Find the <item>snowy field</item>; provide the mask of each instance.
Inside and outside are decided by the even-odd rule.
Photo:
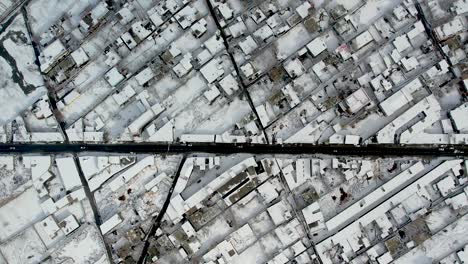
[[[27,108],[42,96],[46,94],[46,90],[44,86],[44,82],[35,61],[36,60],[29,36],[27,31],[23,17],[18,14],[10,26],[0,34],[0,111],[3,113],[0,118],[0,125],[10,121]]]

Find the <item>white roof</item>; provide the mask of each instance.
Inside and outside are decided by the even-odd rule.
[[[118,13],[121,17],[120,22],[125,25],[129,23],[129,22],[135,18],[134,13],[133,15],[131,8],[134,7],[128,4],[130,3],[126,3],[124,6]]]
[[[314,57],[318,55],[327,49],[327,45],[326,44],[322,39],[321,37],[318,37],[314,39],[314,40],[307,44],[307,49],[311,52]]]
[[[196,20],[196,15],[198,11],[190,5],[187,5],[181,10],[175,14],[175,17],[180,26],[184,29],[192,25]]]
[[[412,39],[419,35],[419,34],[424,32],[425,30],[424,26],[421,21],[418,21],[415,25],[414,23],[414,28],[410,31],[407,34],[408,39]]]
[[[454,210],[457,210],[463,207],[467,207],[468,205],[468,199],[467,195],[463,192],[450,198],[448,198],[444,201],[448,204],[451,205]]]
[[[468,12],[468,1],[466,0],[459,0],[455,2],[454,1],[453,6],[457,15],[460,15],[464,13]],[[466,253],[467,255],[468,253],[468,252]],[[467,258],[468,260],[468,255]]]
[[[105,1],[100,3],[94,7],[90,13],[94,21],[92,22],[98,22],[96,21],[104,17],[107,13],[109,11],[107,7],[107,3]]]
[[[144,185],[146,191],[150,191],[154,187],[157,185],[163,180],[167,178],[167,174],[165,172],[161,172],[163,173],[159,174],[156,176],[154,178]]]
[[[161,17],[158,13],[156,7],[154,7],[147,11],[147,15],[148,14],[150,19],[156,27],[157,27],[163,24],[164,22]]]
[[[81,189],[76,190],[57,201],[55,203],[55,207],[56,209],[60,209],[72,203],[79,201],[81,201],[86,198],[86,195],[83,188],[79,188]]]
[[[236,38],[240,36],[246,32],[247,30],[247,28],[243,21],[240,17],[238,17],[237,22],[229,26],[229,30],[233,38]]]
[[[390,116],[401,108],[406,105],[413,100],[413,98],[410,94],[403,92],[400,90],[393,94],[380,104],[380,106],[382,110],[386,116]]]
[[[193,227],[189,221],[186,222],[181,226],[184,231],[189,238],[193,236],[196,232]]]
[[[177,65],[173,67],[174,72],[180,77],[181,77],[188,73],[193,67],[191,63],[192,56],[191,53],[186,53],[184,56]]]
[[[149,133],[150,137],[148,139],[149,142],[172,142],[174,139],[173,130],[174,124],[173,120],[171,120],[167,122],[158,130],[153,132],[154,133]],[[151,127],[155,125],[154,124],[149,127],[148,126],[147,132]]]
[[[153,29],[153,24],[150,24],[152,23],[148,21],[146,22],[142,21],[138,21],[138,22],[133,23],[131,27],[132,29],[133,34],[137,36],[140,41],[143,40],[151,34]]]
[[[125,32],[125,33],[121,35],[121,37],[122,41],[126,44],[129,49],[132,49],[137,46],[137,44],[136,42],[129,32]]]
[[[206,48],[207,49],[203,49],[196,57],[197,62],[201,65],[202,65],[207,62],[213,57],[209,50]]]
[[[62,181],[66,190],[71,190],[75,188],[76,187],[81,186],[81,182],[80,177],[73,158],[71,157],[67,157],[65,158],[57,158],[56,161],[57,167],[59,171]]]
[[[255,8],[250,16],[255,23],[258,24],[265,20],[266,16],[265,15],[260,8]]]
[[[301,101],[299,97],[292,84],[288,84],[281,89],[281,90],[284,95],[288,98],[288,102],[291,108],[301,103]]]
[[[168,214],[172,221],[179,221],[181,216],[187,211],[196,206],[212,194],[213,191],[216,190],[241,172],[249,167],[256,167],[257,165],[256,160],[252,157],[250,157],[237,164],[217,177],[209,183],[203,188],[198,191],[184,201],[179,194],[175,196],[171,199],[171,205],[168,209]]]
[[[311,178],[312,168],[312,166],[311,159],[297,159],[295,163],[295,171],[292,164],[288,165],[287,167],[283,168],[284,177],[286,181],[287,184],[291,190],[293,190],[298,187],[305,183],[307,180]]]
[[[318,77],[320,78],[323,74],[323,72],[326,67],[326,65],[322,59],[321,61],[317,63],[313,66],[312,65],[312,69],[317,76]]]
[[[58,39],[53,42],[43,49],[41,55],[39,56],[41,67],[40,67],[42,72],[45,72],[49,70],[61,57],[65,55],[67,51],[66,49],[59,39]]]
[[[274,33],[268,24],[265,24],[265,25],[261,27],[252,34],[263,41],[264,41],[270,37],[274,35]]]
[[[248,77],[252,76],[255,72],[255,70],[250,62],[248,63],[247,63],[240,67],[241,70],[246,77]]]
[[[284,65],[284,67],[287,72],[291,78],[295,78],[301,76],[304,72],[305,70],[301,61],[297,58],[295,58],[295,59],[287,61]]]
[[[258,105],[255,109],[257,112],[259,116],[261,122],[263,126],[267,126],[270,121],[269,115],[268,115],[265,104]]]
[[[400,61],[403,65],[406,71],[410,71],[414,69],[418,68],[419,64],[419,62],[416,57],[412,56],[408,58],[402,58]]]
[[[445,197],[446,196],[455,188],[456,184],[452,176],[450,175],[449,175],[436,183],[436,185],[441,194]]]
[[[323,225],[324,219],[323,215],[320,210],[320,206],[319,206],[318,202],[314,202],[303,209],[302,208],[302,212],[307,224],[309,225],[314,223],[317,222],[321,223],[321,225]]]
[[[265,201],[265,203],[269,203],[279,196],[279,194],[276,190],[274,185],[270,182],[272,181],[266,181],[265,183],[261,185],[257,188],[257,192],[262,196]]]
[[[174,58],[178,56],[182,53],[181,51],[176,44],[177,43],[172,43],[169,47],[168,51],[172,56]]]
[[[210,103],[216,99],[220,94],[220,92],[218,88],[214,85],[212,85],[208,90],[203,93],[203,94]]]
[[[450,110],[450,115],[454,123],[456,129],[460,131],[461,132],[468,132],[468,118],[467,120],[468,112],[468,103],[464,103],[455,109],[451,111]]]
[[[0,167],[4,167],[8,170],[10,170],[10,171],[14,169],[14,157],[12,156],[0,156]],[[41,176],[45,171],[45,170],[41,173],[41,175],[34,175],[34,172],[32,176],[33,180],[34,180],[35,177],[37,177]],[[48,169],[48,167],[45,167],[44,169]]]
[[[30,135],[31,141],[36,142],[60,142],[64,141],[64,139],[61,133],[59,132],[31,132]]]
[[[215,135],[197,134],[184,134],[180,136],[180,141],[183,142],[215,142]]]
[[[230,135],[227,130],[226,132],[220,135],[216,135],[216,143],[235,143],[233,142],[240,143],[246,143],[247,141],[245,136],[238,135],[240,136],[234,135]]]
[[[234,232],[230,234],[229,239],[229,241],[237,252],[241,252],[245,249],[247,248],[256,241],[256,237],[253,232],[249,225],[250,224],[246,224]]]
[[[345,227],[338,232],[316,245],[318,256],[319,254],[322,260],[328,260],[326,252],[333,240],[333,244],[339,244],[349,249],[345,249],[345,251],[350,250],[349,245],[350,234],[360,233],[361,226],[365,226],[372,222],[393,208],[395,205],[400,203],[416,193],[421,189],[425,189],[430,183],[448,171],[454,166],[462,162],[462,160],[453,160],[449,161],[446,161],[412,183],[405,188],[384,201],[355,221]],[[331,263],[330,260],[325,263]]]
[[[376,205],[385,200],[397,190],[409,182],[418,175],[424,170],[424,166],[422,162],[418,162],[394,177],[379,188],[376,189],[361,199],[356,201],[350,206],[332,218],[326,221],[326,225],[329,231],[336,230],[343,226],[354,219],[361,217],[362,214]]]
[[[231,19],[233,16],[233,11],[227,3],[219,3],[218,7],[217,7],[224,19],[227,20]]]
[[[438,35],[440,39],[443,39],[448,38],[465,30],[465,24],[464,20],[461,16],[457,16],[452,20],[436,28],[435,29],[436,34]]]
[[[308,1],[306,1],[301,4],[301,5],[296,8],[296,12],[298,13],[301,18],[303,18],[307,17],[312,6],[311,5]]]
[[[207,22],[205,18],[202,18],[199,20],[191,26],[192,33],[198,38],[199,37],[204,34],[207,30]]]
[[[146,67],[145,69],[138,73],[135,77],[136,80],[139,85],[143,85],[153,78],[155,76],[153,72],[150,67]]]
[[[367,95],[364,89],[365,88],[360,88],[347,97],[345,100],[349,108],[349,112],[355,113],[364,107],[370,102],[370,98]]]
[[[299,233],[299,232],[301,224],[297,218],[294,218],[294,219],[287,223],[276,228],[274,231],[276,235],[284,247],[294,242],[303,236]]]
[[[425,98],[409,109],[404,113],[398,117],[388,124],[382,129],[377,133],[377,139],[379,143],[394,143],[394,136],[397,130],[402,126],[408,122],[422,112],[426,113],[426,117],[437,118],[437,116],[440,111],[440,106],[434,95],[430,95]],[[410,130],[406,130],[402,135],[403,138],[403,135]]]
[[[360,141],[361,137],[357,135],[346,135],[345,138],[345,144],[358,145]]]
[[[83,141],[88,142],[102,142],[104,139],[104,133],[102,132],[90,131],[86,131],[84,132],[83,133]]]
[[[120,73],[116,67],[113,67],[112,69],[108,71],[105,75],[105,78],[111,86],[115,87],[117,85],[126,78]]]
[[[60,227],[57,224],[57,223],[52,215],[50,215],[43,220],[34,224],[34,230],[35,228],[42,241],[48,247],[59,240],[63,238],[64,234]]]
[[[407,49],[411,47],[411,45],[406,35],[404,35],[396,37],[394,41],[393,40],[393,44],[399,53],[401,53]]]
[[[364,46],[369,43],[374,39],[369,31],[366,31],[362,33],[353,40],[354,48],[357,50],[361,49]]]
[[[153,156],[149,156],[144,158],[129,168],[117,177],[110,182],[109,185],[112,191],[116,191],[122,186],[129,181],[147,167],[155,165],[154,164],[154,158]]]
[[[458,251],[456,252],[458,253],[456,253],[460,260],[465,261],[467,261],[468,259],[468,245],[465,245],[463,249]]]
[[[404,7],[402,6],[404,5],[399,5],[394,8],[392,13],[393,13],[398,20],[401,20],[408,15],[408,13]]]
[[[88,61],[89,59],[88,55],[86,53],[82,47],[79,48],[70,54],[78,67],[82,65]]]
[[[212,55],[214,55],[225,48],[222,38],[217,34],[214,35],[204,42],[204,45]]]
[[[73,214],[71,214],[68,216],[59,223],[59,225],[66,236],[75,230],[79,227],[79,224]]]
[[[48,248],[51,245],[55,242],[62,238],[64,234],[60,227],[57,224],[57,223],[52,215],[50,215],[41,221],[34,224],[34,228],[37,232],[41,239]]]
[[[239,85],[235,77],[234,77],[231,73],[226,76],[220,81],[219,80],[219,84],[221,87],[226,93],[226,94],[231,95],[236,91],[239,89]]]
[[[136,94],[136,93],[132,86],[130,85],[126,85],[119,93],[115,92],[112,96],[117,103],[118,105],[122,105],[127,102],[130,98]]]
[[[116,214],[107,220],[101,225],[100,226],[101,231],[104,236],[106,234],[122,222],[122,219],[119,214]]]
[[[129,131],[134,135],[138,135],[141,133],[141,129],[148,123],[166,109],[163,107],[158,103],[154,104],[156,105],[151,106],[151,108],[149,109],[132,122],[128,127]]]
[[[393,257],[392,257],[390,252],[387,252],[381,256],[377,258],[378,263],[381,264],[388,264],[392,262],[393,261]]]
[[[218,58],[214,58],[216,59],[213,59],[201,68],[200,71],[205,79],[210,83],[214,82],[216,79],[224,74],[224,70],[220,64],[221,62]]]
[[[284,200],[282,200],[267,208],[267,210],[274,224],[277,226],[287,221],[292,218],[292,215],[288,205]]]
[[[247,55],[251,54],[252,52],[258,48],[258,46],[257,44],[251,36],[249,35],[246,39],[240,42],[239,41],[239,46],[243,52]]]

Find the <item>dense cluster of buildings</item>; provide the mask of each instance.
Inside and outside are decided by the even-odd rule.
[[[0,233],[0,263],[55,263],[66,260],[75,263],[91,262],[96,263],[108,263],[105,245],[94,218],[91,205],[81,181],[73,156],[1,156],[0,161],[0,169],[2,176],[0,183],[2,187],[0,199],[0,222],[2,226]]]
[[[374,143],[427,144],[463,144],[467,142],[467,124],[462,117],[466,109],[467,82],[466,77],[466,0],[457,0],[443,5],[437,1],[415,1],[337,0],[329,2],[300,0],[255,2],[205,0],[125,1],[96,1],[92,3],[63,3],[57,6],[58,13],[45,20],[41,16],[50,3],[36,0],[27,5],[23,20],[25,36],[34,48],[38,65],[34,72],[45,79],[41,85],[47,87],[49,96],[35,97],[35,104],[21,107],[23,114],[10,116],[0,132],[2,142],[130,142],[208,142],[369,144]]]
[[[135,263],[144,258],[146,263],[315,263],[427,263],[437,261],[441,263],[462,263],[467,260],[466,252],[468,220],[468,162],[462,159],[436,158],[432,159],[406,158],[363,158],[316,156],[279,156],[238,154],[230,156],[200,155],[181,156],[141,155],[83,155],[0,156],[1,186],[0,205],[0,260],[4,263],[56,263],[67,258],[74,263]]]
[[[468,79],[467,56],[468,0],[279,0],[257,1],[225,0],[116,0],[112,1],[40,0],[0,2],[0,143],[111,143],[144,142],[265,143],[272,144],[295,143],[354,145],[377,144],[468,144]],[[460,157],[402,158],[367,158],[336,156],[236,155],[158,155],[66,153],[58,155],[0,155],[0,263],[138,263],[262,263],[354,263],[468,263],[468,161]]]

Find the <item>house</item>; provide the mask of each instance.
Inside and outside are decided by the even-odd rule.
[[[340,107],[345,111],[350,112],[348,113],[354,114],[358,112],[360,110],[372,103],[370,99],[364,89],[365,88],[360,88],[354,92],[343,101],[340,103]]]

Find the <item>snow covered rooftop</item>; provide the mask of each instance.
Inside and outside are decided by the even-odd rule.
[[[68,51],[59,39],[57,39],[43,49],[39,58],[40,59],[41,67],[40,67],[42,72],[46,73],[51,70],[55,63],[65,56],[67,55]]]

